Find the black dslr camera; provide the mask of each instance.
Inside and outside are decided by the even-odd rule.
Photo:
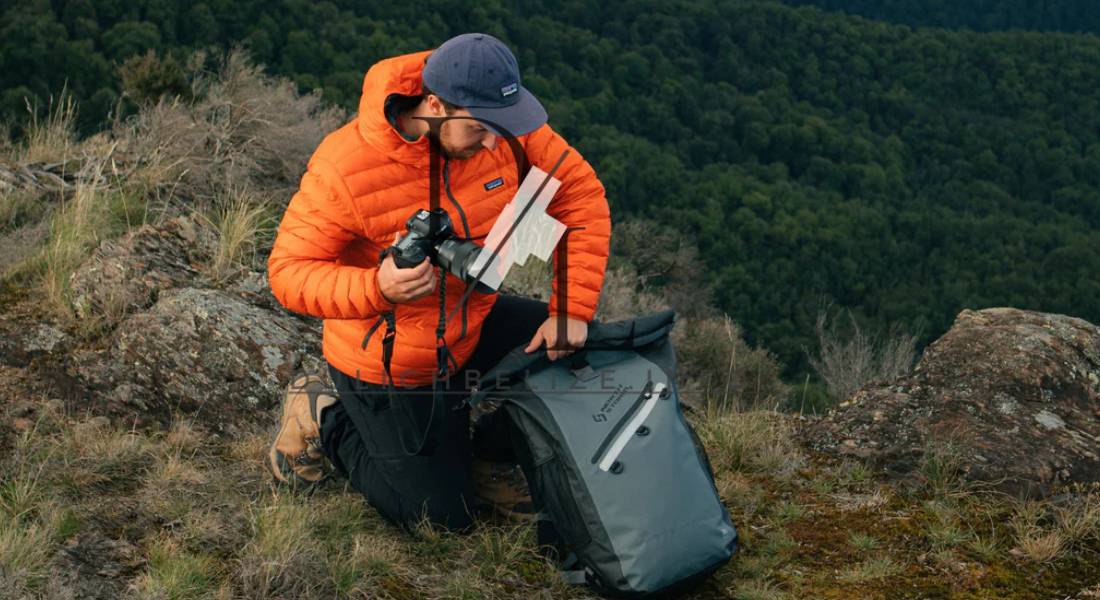
[[[452,221],[445,209],[437,208],[430,212],[426,210],[419,210],[406,222],[408,234],[401,238],[397,244],[391,247],[391,253],[398,268],[414,268],[428,258],[434,264],[450,272],[468,285],[475,283],[477,274],[470,271],[483,248],[469,240],[456,237]],[[475,290],[487,294],[492,294],[498,291],[486,283],[478,281]]]

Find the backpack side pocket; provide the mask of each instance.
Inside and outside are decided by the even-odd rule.
[[[543,505],[538,508],[549,515],[558,533],[574,552],[588,545],[592,539],[591,533],[584,521],[564,464],[559,457],[554,456],[535,466],[533,485],[538,492],[535,497],[541,499]]]

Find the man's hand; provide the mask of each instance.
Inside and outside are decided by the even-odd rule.
[[[384,259],[377,272],[377,283],[384,298],[392,304],[405,303],[427,295],[435,289],[436,283],[435,272],[430,259],[426,259],[420,264],[413,268],[399,269],[394,261],[392,253]],[[395,234],[394,245],[400,240],[401,234]]]
[[[525,352],[530,353],[538,349],[545,340],[547,347],[547,356],[552,362],[560,357],[572,353],[584,344],[587,338],[588,328],[587,322],[567,317],[563,315],[556,315],[548,318],[536,333]],[[558,321],[560,317],[566,320],[566,335],[567,339],[558,341]]]

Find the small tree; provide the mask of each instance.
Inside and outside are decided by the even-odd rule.
[[[138,104],[155,103],[161,96],[180,97],[186,100],[191,98],[191,87],[180,64],[169,55],[163,59],[157,56],[153,50],[149,50],[146,54],[130,56],[119,68],[122,90]]]

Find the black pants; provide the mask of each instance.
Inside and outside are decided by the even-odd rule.
[[[484,375],[515,347],[528,344],[548,316],[547,303],[501,295],[484,321],[479,343],[464,368],[447,381],[443,412],[434,416],[440,420],[434,453],[428,456],[406,456],[398,428],[405,432],[405,442],[414,449],[427,425],[432,403],[432,385],[413,388],[396,387],[397,406],[391,406],[388,386],[363,381],[328,366],[341,401],[322,414],[321,439],[325,453],[331,462],[385,519],[409,531],[423,519],[456,531],[467,528],[473,522],[474,494],[471,471],[473,457],[497,461],[517,461],[512,445],[512,427],[502,410],[479,417],[470,436],[470,407],[454,410],[468,397],[466,372],[472,370]]]

